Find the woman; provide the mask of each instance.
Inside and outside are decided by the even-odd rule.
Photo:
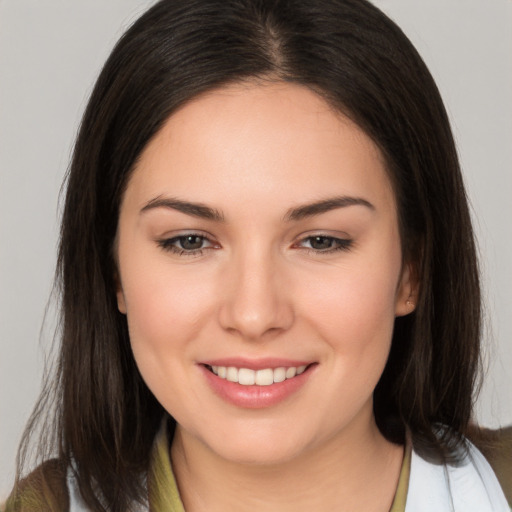
[[[6,510],[215,510],[472,510],[509,510],[498,478],[481,453],[467,439],[479,359],[480,297],[473,235],[457,158],[445,111],[431,76],[403,33],[379,11],[366,1],[163,1],[151,8],[123,37],[106,63],[85,113],[70,170],[58,265],[62,292],[62,346],[54,394],[44,394],[39,410],[56,398],[57,455],[16,486]],[[501,465],[488,447],[490,462]]]

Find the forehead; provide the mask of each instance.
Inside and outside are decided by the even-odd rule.
[[[300,202],[321,198],[327,195],[371,195],[374,202],[395,203],[382,155],[376,145],[355,123],[328,105],[324,99],[306,87],[283,83],[261,85],[251,84],[236,84],[206,93],[187,103],[171,116],[144,150],[128,185],[126,195],[139,203],[160,195],[185,196],[194,195],[194,199],[210,203],[223,200],[223,195],[235,196],[247,205],[259,198],[267,201]]]

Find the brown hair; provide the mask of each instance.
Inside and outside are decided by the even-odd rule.
[[[470,420],[479,359],[480,325],[480,290],[474,239],[457,155],[446,112],[435,84],[424,63],[402,31],[378,9],[365,0],[162,0],[138,19],[117,44],[99,76],[84,115],[69,172],[58,262],[58,281],[62,294],[62,342],[54,384],[43,393],[30,423],[31,427],[49,402],[57,403],[57,415],[46,431],[56,430],[60,460],[73,461],[82,496],[92,510],[127,511],[133,501],[144,501],[143,476],[147,468],[150,447],[164,411],[143,382],[131,353],[125,317],[117,311],[113,246],[123,190],[139,155],[167,118],[184,103],[200,93],[233,82],[251,79],[291,81],[309,87],[353,120],[375,141],[384,155],[396,195],[404,259],[416,263],[421,288],[415,313],[396,320],[389,360],[375,392],[375,416],[382,433],[391,441],[402,442],[405,428],[409,428],[418,448],[429,448],[446,457],[456,452]]]

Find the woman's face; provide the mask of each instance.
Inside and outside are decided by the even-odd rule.
[[[288,460],[328,442],[373,429],[372,394],[387,361],[395,316],[408,313],[411,290],[408,267],[403,268],[395,199],[379,150],[351,120],[332,110],[318,95],[300,86],[279,83],[271,85],[236,85],[217,90],[193,100],[172,115],[144,151],[129,182],[121,206],[117,240],[119,272],[118,306],[126,314],[134,356],[143,378],[163,407],[177,420],[182,437],[201,443],[220,457],[239,462],[274,462]]]

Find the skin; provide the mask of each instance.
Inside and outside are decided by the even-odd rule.
[[[386,442],[376,427],[372,410],[372,396],[389,354],[394,318],[411,312],[416,288],[409,265],[403,264],[394,193],[379,149],[354,123],[328,106],[317,94],[296,84],[236,84],[198,97],[173,114],[145,149],[131,177],[121,205],[117,243],[119,274],[118,307],[127,317],[134,357],[148,386],[178,424],[170,453],[186,511],[239,510],[291,511],[314,510],[387,511],[392,505],[404,449]],[[235,406],[215,394],[205,380],[201,361],[233,356],[249,358],[277,357],[314,362],[306,381],[296,392],[274,406],[255,409]],[[367,201],[292,220],[286,217],[291,209],[330,198],[347,196]],[[147,207],[169,198],[206,205],[223,215],[223,219],[206,219],[165,206]],[[176,254],[169,248],[183,249],[181,236],[189,233],[204,236],[202,252]],[[328,252],[312,242],[312,237],[323,235],[322,243],[340,247],[333,239],[348,240],[342,250]]]

